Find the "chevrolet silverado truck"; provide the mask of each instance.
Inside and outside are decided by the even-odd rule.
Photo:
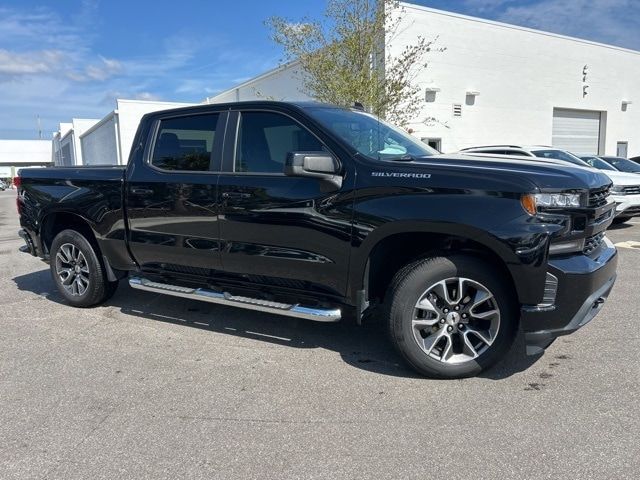
[[[322,322],[382,318],[392,344],[411,367],[427,377],[456,378],[476,375],[505,356],[519,329],[523,329],[529,354],[541,353],[556,337],[576,331],[598,314],[616,279],[617,251],[604,233],[614,217],[615,203],[608,198],[611,181],[596,170],[536,160],[441,155],[408,134],[362,111],[319,104],[262,101],[189,107],[147,114],[140,122],[127,166],[38,168],[23,169],[16,180],[23,249],[49,262],[53,281],[68,304],[87,308],[107,301],[125,277],[133,289]]]

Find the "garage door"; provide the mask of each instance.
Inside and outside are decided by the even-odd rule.
[[[567,110],[569,109],[554,109],[553,118],[552,143],[554,147],[572,152],[572,153],[582,155],[595,155],[599,153],[600,137],[600,126],[601,112],[597,111]]]

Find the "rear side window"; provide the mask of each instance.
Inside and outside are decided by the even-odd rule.
[[[478,153],[482,153],[500,155],[508,155],[510,152],[506,150],[502,150],[498,149],[499,150],[484,150],[478,151]]]
[[[155,142],[151,162],[155,167],[166,170],[191,171],[209,171],[213,147],[219,115],[215,113],[171,118],[161,120]]]
[[[236,153],[235,172],[264,173],[283,173],[285,160],[288,152],[305,151],[324,151],[323,145],[317,138],[291,118],[277,113],[267,112],[242,112],[240,120]]]

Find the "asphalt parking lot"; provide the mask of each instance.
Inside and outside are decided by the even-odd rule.
[[[640,471],[640,330],[638,326],[640,300],[640,251],[632,246],[640,240],[640,220],[610,230],[610,239],[621,246],[618,283],[600,315],[580,332],[557,340],[542,357],[526,357],[520,338],[505,361],[480,378],[452,381],[435,381],[417,377],[402,364],[378,328],[307,322],[134,291],[122,282],[116,296],[104,306],[81,311],[64,305],[50,280],[47,264],[19,251],[14,191],[0,193],[0,479],[258,478],[444,478],[448,479],[637,478]]]

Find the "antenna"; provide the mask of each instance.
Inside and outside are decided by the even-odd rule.
[[[42,133],[41,120],[39,115],[37,115],[38,136],[38,139],[42,140]]]

